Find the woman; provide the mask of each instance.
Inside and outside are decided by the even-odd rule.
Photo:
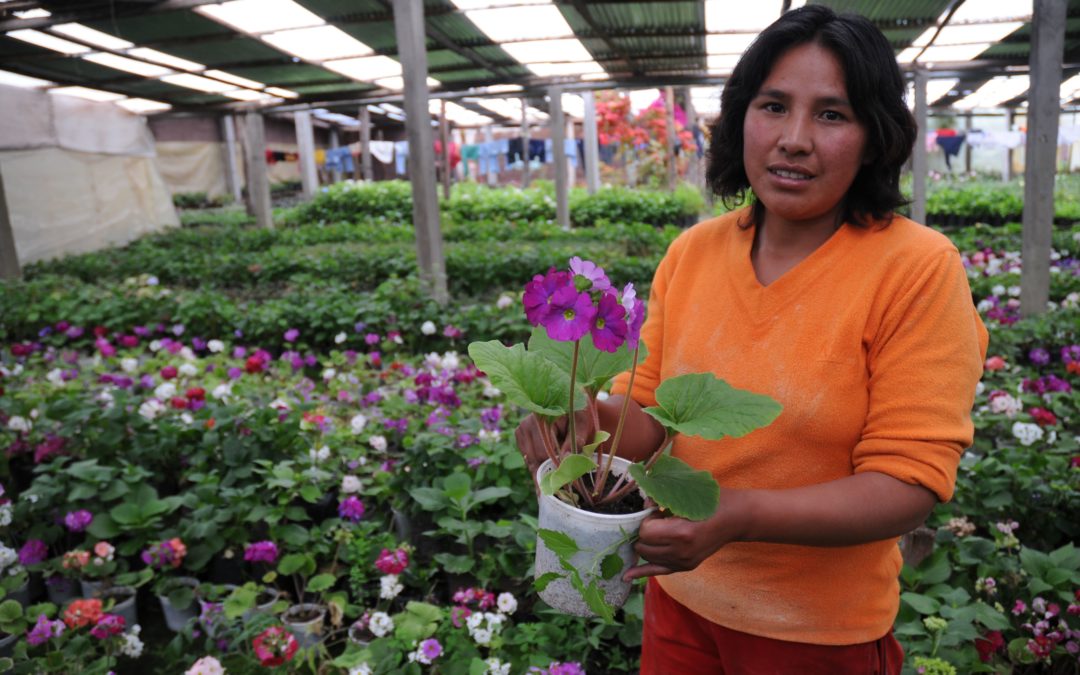
[[[868,20],[812,5],[786,14],[755,39],[724,88],[720,117],[712,130],[708,178],[717,195],[731,199],[751,187],[754,206],[694,226],[674,242],[656,271],[642,336],[650,351],[634,382],[630,418],[619,453],[633,460],[647,455],[664,437],[659,425],[639,408],[655,403],[654,390],[666,377],[689,372],[712,372],[732,385],[770,395],[785,407],[774,424],[741,438],[712,442],[679,436],[672,453],[698,468],[711,471],[721,486],[721,503],[714,517],[700,523],[655,514],[642,525],[637,550],[646,562],[627,571],[625,579],[647,577],[642,673],[899,673],[904,655],[890,631],[898,609],[899,536],[921,524],[937,502],[951,498],[960,454],[973,441],[970,411],[987,343],[956,248],[941,234],[892,213],[903,202],[898,181],[917,131],[904,101],[904,83],[888,41]],[[543,455],[529,419],[518,429],[519,442],[531,465]],[[623,375],[602,413],[601,426],[611,426],[628,384]]]

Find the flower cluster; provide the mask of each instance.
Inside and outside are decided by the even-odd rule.
[[[279,549],[273,541],[266,540],[257,542],[246,545],[244,553],[244,560],[248,562],[261,562],[270,564],[274,564],[277,560],[279,556]]]
[[[393,551],[383,548],[375,562],[375,567],[384,574],[391,575],[399,575],[405,571],[409,564],[409,559],[408,550],[403,547]]]
[[[40,614],[34,627],[27,632],[27,642],[32,646],[36,646],[42,644],[55,637],[59,637],[65,631],[65,625],[63,621],[59,620],[49,620],[45,614]]]
[[[1021,627],[1031,635],[1025,646],[1027,650],[1037,659],[1048,659],[1052,651],[1062,644],[1068,653],[1075,655],[1080,654],[1080,630],[1070,628],[1066,620],[1066,616],[1080,616],[1080,589],[1073,594],[1077,602],[1070,603],[1064,613],[1060,604],[1048,601],[1041,597],[1034,597],[1029,607],[1018,599],[1012,613],[1025,620]]]
[[[363,518],[365,511],[364,505],[360,499],[354,496],[350,496],[340,501],[338,509],[339,516],[343,519],[354,523],[359,521]]]
[[[63,620],[68,627],[73,629],[96,623],[103,616],[101,599],[78,599],[71,602],[64,611]]]
[[[544,327],[551,339],[559,341],[578,341],[588,333],[599,350],[615,353],[624,343],[632,350],[636,348],[645,313],[645,303],[637,298],[633,285],[629,282],[621,292],[613,288],[603,269],[594,263],[575,256],[570,262],[568,271],[552,268],[544,275],[537,275],[526,285],[523,300],[526,317],[531,325]]]
[[[30,539],[25,542],[23,546],[19,549],[18,556],[20,564],[27,566],[38,564],[44,561],[48,556],[48,548],[44,541],[36,539]]]
[[[420,642],[415,651],[410,653],[408,657],[410,662],[418,662],[422,664],[430,665],[442,654],[443,648],[436,638],[430,638]]]
[[[100,640],[104,640],[122,633],[125,626],[125,620],[122,616],[113,614],[103,614],[96,622],[90,632],[92,636]]]
[[[264,667],[271,667],[280,665],[292,659],[299,646],[298,641],[288,630],[280,626],[271,626],[255,637],[252,643],[254,653]]]
[[[90,511],[83,509],[66,513],[64,519],[64,523],[68,530],[74,533],[84,532],[91,523],[93,519],[93,515]]]
[[[531,675],[586,675],[586,671],[580,663],[574,662],[562,662],[552,661],[547,668],[531,667],[527,672]]]
[[[160,570],[167,568],[178,568],[186,555],[187,549],[183,542],[178,538],[173,538],[153,545],[141,553],[141,558],[145,564]]]
[[[204,656],[195,662],[183,675],[224,675],[225,671],[220,662],[214,656]]]

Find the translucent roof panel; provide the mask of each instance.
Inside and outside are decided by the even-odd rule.
[[[1062,83],[1060,90],[1060,98],[1063,103],[1070,101],[1074,99],[1080,98],[1080,74],[1073,76]]]
[[[738,7],[733,7],[733,3],[729,0],[705,0],[704,4],[705,14],[705,29],[710,33],[729,31],[761,31],[781,16],[783,5],[782,0],[757,0],[753,2],[738,3]]]
[[[584,110],[585,106],[584,101],[580,95],[565,93],[561,97],[561,101],[564,114],[580,119],[584,117]]]
[[[128,98],[116,102],[116,104],[132,112],[140,114],[155,112],[159,112],[171,109],[169,104],[142,98]]]
[[[738,54],[711,54],[706,57],[707,68],[710,73],[715,73],[726,74],[731,72],[742,56]]]
[[[6,71],[0,70],[0,84],[28,88],[42,88],[52,85],[50,81],[18,74]]]
[[[943,80],[938,79],[927,81],[927,104],[932,105],[940,99],[951,92],[958,84],[958,79],[949,79]]]
[[[501,45],[502,49],[516,60],[523,64],[556,62],[565,61],[592,61],[592,57],[578,39],[553,39],[510,43]]]
[[[404,79],[400,76],[393,77],[381,78],[374,80],[375,85],[388,89],[399,91],[404,89]],[[441,86],[441,82],[429,77],[426,82],[429,88]]]
[[[402,69],[400,62],[386,56],[377,55],[372,56],[338,60],[324,62],[322,66],[350,78],[361,81],[372,81],[382,78],[400,76]]]
[[[732,54],[741,55],[757,36],[757,33],[745,33],[741,34],[730,34],[708,35],[705,37],[706,53],[711,54]]]
[[[367,45],[334,26],[324,25],[317,27],[277,32],[264,35],[260,38],[283,51],[309,61],[319,61],[371,55],[375,52]]]
[[[950,24],[957,24],[973,22],[999,21],[1006,19],[1013,19],[1030,20],[1033,14],[1033,0],[967,0],[961,4],[950,20]]]
[[[953,108],[964,109],[996,107],[1025,93],[1030,88],[1030,78],[1026,75],[1017,75],[1019,76],[993,78],[967,97],[953,103]]]
[[[83,56],[85,60],[119,70],[147,77],[158,77],[175,72],[167,68],[108,53],[96,53]]]
[[[604,73],[603,67],[595,62],[589,61],[587,62],[561,63],[537,63],[527,64],[527,67],[538,76],[543,77],[554,77]]]
[[[234,85],[229,84],[197,75],[189,74],[181,74],[171,75],[160,78],[163,81],[174,85],[211,93],[220,93],[235,89]]]
[[[495,42],[501,43],[510,40],[521,40],[572,37],[574,33],[558,8],[553,5],[545,3],[534,6],[518,6],[501,9],[491,9],[466,11],[465,16],[482,31]]]
[[[61,95],[68,95],[95,101],[115,101],[127,98],[123,95],[79,86],[70,86],[68,87],[61,87],[48,90],[50,94]]]
[[[996,42],[1007,36],[1025,24],[1021,21],[1016,22],[1007,22],[963,25],[946,25],[933,41],[933,45],[938,46],[963,45],[963,44]],[[933,32],[927,30],[913,42],[913,46],[925,46],[933,36]]]
[[[483,9],[487,8],[511,6],[522,5],[537,5],[548,4],[550,0],[452,0],[454,5],[462,10]]]
[[[22,29],[5,33],[6,36],[13,38],[55,51],[72,55],[84,54],[91,51],[91,48],[32,29]]]
[[[213,69],[205,71],[205,75],[242,87],[257,89],[263,88],[264,84],[260,82],[234,75],[220,70]]]
[[[203,64],[173,56],[150,48],[138,47],[139,48],[128,49],[126,53],[131,56],[150,61],[179,70],[198,71],[205,69]]]
[[[291,99],[298,98],[299,94],[290,90],[278,87],[267,87],[264,91],[274,96]]]
[[[325,22],[317,15],[306,9],[292,0],[235,0],[218,5],[204,5],[196,8],[197,11],[246,33],[256,34],[297,28],[323,25]]]
[[[133,43],[76,23],[67,23],[51,26],[51,31],[103,48],[118,51],[134,47]]]

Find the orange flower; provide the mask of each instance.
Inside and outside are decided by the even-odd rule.
[[[72,629],[88,625],[95,624],[102,615],[102,603],[100,599],[78,599],[70,603],[64,612],[63,619],[66,625]]]
[[[186,556],[187,550],[185,545],[180,538],[174,538],[168,541],[174,552],[174,558],[172,562],[173,567],[179,567],[181,564],[184,557]]]
[[[62,566],[65,569],[71,569],[78,570],[85,566],[89,563],[90,553],[86,551],[77,550],[66,552],[63,557]]]

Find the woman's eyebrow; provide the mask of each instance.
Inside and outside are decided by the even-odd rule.
[[[847,98],[840,96],[825,96],[815,100],[816,104],[822,106],[839,106],[851,108],[853,107],[851,103]],[[786,101],[790,99],[791,95],[779,89],[771,88],[769,89],[763,89],[759,91],[756,97],[762,97]]]

